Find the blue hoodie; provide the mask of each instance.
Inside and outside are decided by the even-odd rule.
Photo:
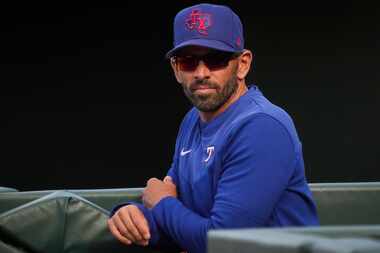
[[[272,227],[318,225],[316,208],[304,174],[304,166],[301,143],[291,118],[286,112],[266,99],[256,86],[252,87],[226,110],[211,121],[206,123],[200,120],[198,109],[193,108],[184,118],[178,134],[172,165],[168,173],[172,178],[177,187],[178,198],[170,197],[164,198],[150,210],[142,205],[135,203],[144,214],[148,221],[151,233],[150,245],[158,247],[178,247],[191,253],[207,252],[207,231],[212,229]]]

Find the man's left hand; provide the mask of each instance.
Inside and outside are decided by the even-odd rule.
[[[177,193],[176,186],[173,182],[171,178],[172,177],[166,176],[163,181],[156,178],[152,178],[148,180],[146,188],[144,189],[142,198],[144,206],[148,208],[152,208],[162,199],[169,196],[177,198]]]

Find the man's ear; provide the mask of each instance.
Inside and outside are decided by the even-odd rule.
[[[177,81],[178,83],[182,83],[182,80],[180,76],[177,64],[176,65],[175,60],[174,58],[170,58],[170,63],[174,73]]]
[[[237,77],[242,80],[246,77],[250,69],[251,63],[253,59],[253,55],[251,51],[249,50],[244,50],[242,54],[239,56],[238,61],[238,66]]]

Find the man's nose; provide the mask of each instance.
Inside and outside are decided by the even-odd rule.
[[[210,71],[208,67],[207,67],[203,61],[204,60],[200,60],[198,65],[194,71],[194,77],[197,79],[206,79],[210,77]]]

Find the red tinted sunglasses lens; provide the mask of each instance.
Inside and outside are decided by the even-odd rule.
[[[232,54],[218,53],[216,54],[211,54],[207,55],[203,58],[203,62],[204,60],[206,66],[211,70],[216,70],[224,68],[228,66],[229,61],[232,57]]]
[[[233,56],[233,54],[229,53],[216,53],[214,54],[209,54],[200,57],[192,56],[176,57],[176,60],[179,65],[180,69],[183,71],[194,71],[197,67],[201,59],[210,70],[215,70],[223,68],[227,66],[229,61]]]
[[[179,66],[182,71],[193,71],[197,68],[200,59],[197,58],[192,56],[187,56],[183,57],[177,57],[176,60]]]

